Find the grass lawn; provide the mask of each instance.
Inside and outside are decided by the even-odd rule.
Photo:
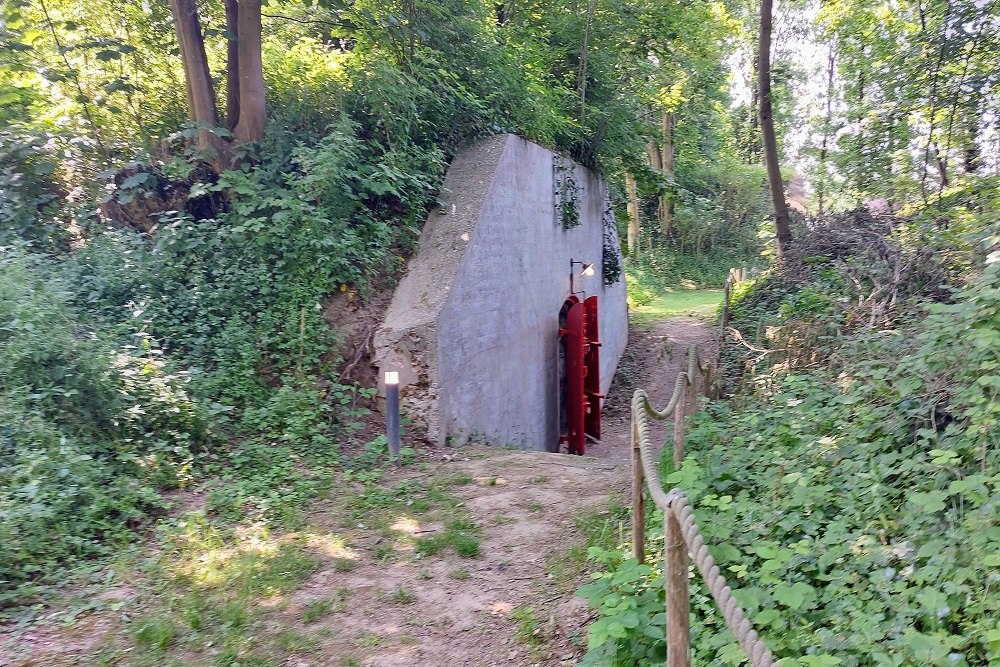
[[[700,317],[710,317],[714,315],[723,298],[723,289],[683,289],[679,288],[663,292],[654,298],[649,304],[637,306],[630,309],[630,316],[635,324],[647,324],[658,320],[676,316],[686,315]]]

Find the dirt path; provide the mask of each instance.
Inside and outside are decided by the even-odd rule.
[[[600,444],[588,444],[587,454],[602,459],[608,459],[629,465],[630,457],[630,403],[634,389],[644,388],[655,406],[665,405],[673,395],[677,374],[683,370],[686,363],[685,353],[690,345],[698,345],[701,353],[711,358],[716,352],[715,328],[707,320],[684,316],[677,316],[647,324],[633,326],[630,332],[630,340],[604,408],[602,428],[602,440]]]
[[[702,319],[677,317],[636,328],[616,386],[610,394],[602,444],[588,447],[589,456],[581,458],[529,452],[504,452],[486,448],[461,449],[458,460],[445,467],[452,475],[468,475],[476,482],[456,490],[475,524],[483,527],[482,556],[473,562],[451,557],[431,562],[403,561],[388,568],[366,563],[345,578],[332,570],[318,573],[296,597],[302,600],[332,586],[343,585],[352,588],[350,615],[335,620],[336,632],[346,643],[331,643],[321,659],[303,664],[324,665],[351,646],[351,638],[367,632],[390,638],[404,635],[406,642],[388,639],[384,647],[368,650],[360,664],[369,667],[544,665],[574,665],[583,653],[584,630],[591,617],[584,601],[572,593],[587,580],[587,565],[579,526],[580,516],[617,533],[620,516],[614,508],[627,501],[629,470],[629,400],[634,387],[644,387],[657,405],[669,401],[688,346],[697,343],[704,352],[712,352],[714,329]],[[401,587],[413,592],[414,602],[404,605],[384,604],[385,591]],[[469,576],[455,579],[456,568]]]
[[[351,614],[334,619],[335,634],[343,639],[327,646],[322,658],[301,664],[327,665],[352,647],[352,639],[370,632],[387,639],[384,646],[366,650],[360,664],[366,667],[575,665],[583,653],[585,627],[591,618],[585,602],[573,594],[588,578],[580,524],[582,516],[591,526],[618,533],[629,482],[629,400],[634,387],[644,387],[657,405],[668,402],[689,345],[698,344],[704,352],[712,352],[715,331],[706,321],[680,316],[635,329],[617,386],[610,392],[602,444],[589,446],[587,457],[504,451],[479,447],[460,449],[458,459],[436,472],[470,477],[475,481],[456,490],[473,522],[483,527],[482,556],[472,562],[452,556],[432,561],[402,561],[387,568],[368,562],[345,577],[332,570],[320,572],[295,597],[300,603],[337,585],[351,588]],[[414,601],[405,605],[385,604],[386,590],[411,590]]]
[[[606,405],[603,443],[587,447],[589,456],[578,457],[470,446],[456,451],[427,453],[419,463],[340,487],[332,499],[314,503],[302,530],[282,536],[267,535],[190,554],[179,560],[163,554],[156,580],[134,571],[129,586],[101,593],[116,599],[115,611],[101,610],[83,618],[72,628],[39,625],[21,633],[0,633],[0,666],[117,665],[143,667],[150,665],[290,667],[545,666],[575,665],[585,650],[585,627],[591,618],[585,602],[573,592],[588,580],[586,546],[596,533],[617,541],[625,529],[629,471],[629,400],[634,387],[645,387],[657,405],[668,401],[688,345],[698,343],[706,352],[713,341],[714,328],[695,318],[676,317],[636,328]],[[172,629],[162,641],[142,644],[136,618],[154,618]],[[223,619],[239,601],[246,603],[246,618],[218,629],[214,620],[191,624],[188,609],[197,608],[203,619]],[[202,592],[191,585],[192,574],[207,563],[224,584]],[[254,581],[271,577],[277,582],[270,590],[237,599],[226,587],[254,590]],[[239,549],[257,549],[256,560],[247,560]],[[289,563],[276,568],[276,552]]]

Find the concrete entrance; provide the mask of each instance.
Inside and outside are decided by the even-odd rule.
[[[375,339],[375,362],[381,371],[399,371],[404,418],[411,420],[411,431],[441,444],[461,444],[471,439],[492,444],[551,452],[560,434],[559,312],[575,290],[599,297],[602,344],[600,390],[606,392],[628,338],[625,280],[611,269],[610,257],[620,265],[618,238],[604,183],[596,174],[543,148],[510,134],[485,140],[458,155],[449,169],[441,196],[445,204],[430,214],[420,237],[420,251],[411,260]],[[593,264],[593,270],[570,283],[570,262]]]

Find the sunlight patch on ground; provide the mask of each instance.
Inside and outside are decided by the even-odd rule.
[[[400,517],[391,525],[391,529],[411,536],[416,535],[421,530],[419,522],[413,518],[405,517]]]
[[[713,317],[722,301],[723,291],[719,289],[677,289],[665,291],[648,304],[636,306],[630,309],[630,319],[637,324],[646,324],[666,318],[678,316]]]
[[[304,533],[306,546],[313,551],[317,551],[327,556],[338,559],[358,560],[360,557],[358,553],[347,545],[346,541],[343,537],[332,534]]]

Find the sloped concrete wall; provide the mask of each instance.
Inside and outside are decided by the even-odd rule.
[[[381,370],[400,370],[405,413],[430,440],[463,442],[471,437],[495,444],[538,450],[556,449],[558,437],[558,315],[570,292],[570,260],[574,259],[596,264],[594,277],[576,277],[575,289],[599,296],[602,350],[601,389],[606,393],[627,341],[627,302],[623,275],[614,285],[604,287],[601,268],[607,195],[603,182],[590,171],[573,164],[572,172],[579,187],[580,226],[565,231],[556,213],[556,179],[552,152],[510,134],[486,140],[459,155],[448,170],[443,195],[446,205],[431,214],[421,236],[421,249],[411,262],[375,339],[376,361]]]

